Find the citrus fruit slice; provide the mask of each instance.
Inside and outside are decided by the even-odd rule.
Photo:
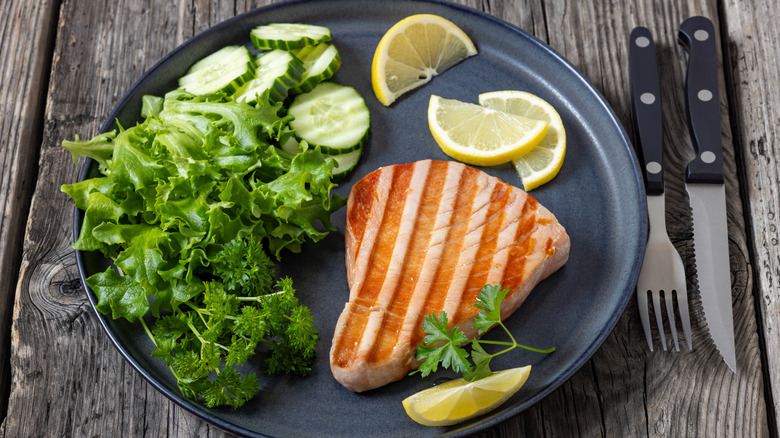
[[[403,405],[407,413],[412,419],[421,424],[431,426],[441,426],[455,424],[488,412],[499,406],[520,389],[528,378],[531,368],[530,366],[499,371],[487,377],[472,382],[468,382],[461,378],[450,381],[416,393],[403,400]]]
[[[529,191],[549,181],[557,175],[562,166],[566,151],[566,136],[564,127],[559,115],[553,107],[544,100],[530,93],[518,91],[497,91],[479,95],[479,103],[485,107],[511,114],[518,115],[547,122],[549,127],[545,136],[536,146],[527,153],[513,160],[514,165],[521,177],[525,190]]]
[[[398,22],[386,32],[380,41],[374,53],[371,72],[373,89],[379,101],[388,106],[401,95],[430,81],[434,76],[443,72],[464,59],[477,54],[477,50],[471,40],[458,26],[439,16],[427,14],[421,14],[408,17]]]
[[[541,141],[547,131],[547,123],[545,122],[503,112],[477,105],[432,95],[429,102],[428,115],[429,127],[434,138],[444,152],[451,157],[468,164],[487,166],[505,163],[521,156],[529,151]]]

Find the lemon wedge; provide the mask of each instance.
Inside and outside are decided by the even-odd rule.
[[[521,177],[525,190],[529,191],[553,179],[561,169],[566,151],[566,134],[561,118],[557,112],[548,102],[530,93],[519,91],[497,91],[479,95],[479,102],[483,107],[547,122],[549,127],[545,136],[536,146],[527,153],[513,160],[513,164]]]
[[[414,421],[427,426],[441,426],[455,424],[488,412],[499,406],[520,389],[526,381],[530,373],[531,367],[529,366],[499,371],[485,378],[471,382],[466,382],[463,378],[453,380],[416,393],[403,400],[403,405],[407,413]]]
[[[427,14],[421,14],[408,17],[398,22],[384,34],[375,51],[372,63],[372,87],[379,101],[388,106],[403,94],[428,82],[434,77],[466,58],[477,54],[477,50],[468,36],[455,24],[439,16]]]
[[[444,152],[451,157],[468,164],[487,166],[505,163],[526,154],[543,139],[547,131],[547,122],[498,111],[478,105],[432,95],[429,102],[428,115],[429,127],[434,138]]]

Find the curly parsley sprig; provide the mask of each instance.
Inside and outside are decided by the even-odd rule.
[[[243,374],[236,368],[244,363],[258,350],[264,348],[269,352],[266,362],[268,374],[292,373],[305,376],[311,369],[319,336],[308,307],[299,304],[290,278],[282,278],[273,285],[273,265],[257,239],[247,238],[234,241],[226,245],[215,261],[213,268],[220,275],[203,284],[204,292],[157,319],[151,328],[141,319],[144,329],[156,346],[152,356],[166,361],[183,395],[194,400],[202,400],[208,407],[225,406],[240,407],[260,390],[260,384],[256,374],[249,372]]]
[[[501,320],[500,310],[501,304],[510,289],[501,289],[499,285],[486,285],[481,290],[474,307],[483,309],[474,318],[474,326],[480,336],[494,326],[499,325],[506,333],[511,341],[501,341],[483,340],[476,338],[470,340],[458,327],[448,328],[448,320],[446,312],[442,311],[438,318],[434,312],[424,318],[424,344],[418,345],[415,358],[421,362],[419,368],[409,374],[420,372],[423,377],[438,370],[439,364],[456,372],[462,373],[465,380],[472,381],[484,378],[493,374],[489,364],[493,358],[517,348],[545,354],[555,351],[555,347],[548,349],[540,349],[519,344]],[[483,348],[483,344],[499,345],[507,347],[495,353],[489,353]],[[460,346],[471,341],[471,358],[473,365],[469,360],[469,352]]]

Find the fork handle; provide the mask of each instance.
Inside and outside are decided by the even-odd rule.
[[[655,47],[649,29],[642,27],[636,27],[630,35],[629,59],[630,67],[631,97],[634,126],[641,159],[643,163],[643,175],[647,195],[660,195],[664,193],[663,172],[663,143],[661,97]]]

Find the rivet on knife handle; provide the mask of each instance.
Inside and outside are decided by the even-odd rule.
[[[640,151],[641,159],[644,165],[643,172],[647,195],[659,195],[664,192],[663,173],[663,151],[661,98],[655,48],[650,31],[643,27],[637,27],[632,32],[630,38],[629,58],[630,68],[632,109],[634,116],[634,124]]]
[[[680,43],[689,52],[689,59],[685,85],[687,116],[697,156],[687,165],[686,182],[723,184],[723,162],[720,126],[720,110],[718,90],[718,75],[714,26],[710,20],[704,17],[693,17],[684,21],[679,30],[678,38]]]

